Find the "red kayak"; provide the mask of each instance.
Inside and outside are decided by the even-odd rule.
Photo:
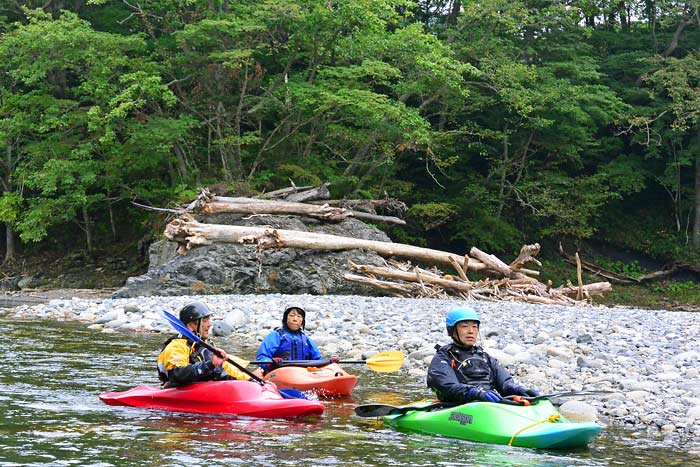
[[[312,391],[320,396],[333,397],[350,395],[356,384],[358,376],[347,374],[338,364],[333,363],[319,367],[282,366],[273,370],[265,376],[266,380],[274,382],[279,389],[291,388],[303,391]]]
[[[273,385],[262,386],[255,382],[230,380],[224,381],[201,382],[174,388],[163,389],[152,386],[139,386],[124,392],[105,392],[99,395],[100,399],[108,405],[119,406],[128,406],[190,413],[238,415],[261,418],[288,418],[322,414],[325,406],[319,401],[303,399],[285,399]]]

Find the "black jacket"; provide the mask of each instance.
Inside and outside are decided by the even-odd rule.
[[[472,400],[467,394],[472,387],[478,387],[488,390],[495,390],[502,396],[514,395],[516,386],[515,382],[507,370],[494,358],[485,352],[480,346],[464,347],[453,343],[439,348],[429,367],[427,377],[427,386],[434,390],[441,401],[462,404]]]

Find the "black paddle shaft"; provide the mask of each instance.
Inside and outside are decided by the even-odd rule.
[[[356,415],[369,418],[378,417],[389,415],[393,415],[404,414],[410,411],[428,411],[453,407],[459,404],[456,404],[438,401],[438,402],[423,406],[412,405],[402,406],[397,406],[382,404],[375,404],[361,405],[356,407],[355,410]]]
[[[246,374],[252,379],[264,386],[266,384],[264,380],[255,374],[232,359],[227,357],[226,361],[227,361],[234,366]],[[202,340],[198,343],[203,346],[221,358],[222,354],[215,348]]]

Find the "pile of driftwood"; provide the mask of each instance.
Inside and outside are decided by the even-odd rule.
[[[218,196],[206,189],[200,191],[199,197],[185,208],[186,212],[247,214],[248,215],[298,215],[311,217],[330,222],[338,222],[350,217],[373,222],[379,222],[404,225],[404,220],[394,216],[377,215],[374,211],[377,207],[403,212],[407,209],[405,204],[393,199],[388,198],[383,200],[329,200],[330,195],[326,184],[318,188],[306,187],[301,191],[295,187],[268,193],[256,198],[232,197]]]
[[[384,267],[350,264],[351,273],[344,275],[346,280],[363,284],[394,296],[473,299],[499,301],[521,301],[547,304],[580,305],[593,303],[590,297],[603,294],[611,290],[610,282],[602,282],[585,285],[581,282],[581,262],[578,263],[578,284],[568,283],[555,289],[551,283],[544,284],[536,279],[540,272],[525,267],[526,263],[542,264],[535,258],[540,250],[540,244],[524,245],[518,257],[509,264],[476,248],[471,249],[469,255],[462,255],[404,244],[369,240],[318,233],[268,228],[198,223],[189,213],[208,213],[223,212],[256,215],[285,214],[304,215],[327,221],[338,221],[350,216],[378,221],[398,223],[403,221],[395,217],[378,215],[341,206],[331,206],[328,201],[320,205],[279,199],[265,200],[258,198],[230,198],[214,195],[204,190],[197,200],[187,206],[183,215],[167,224],[164,235],[167,239],[178,243],[178,251],[183,254],[195,247],[217,243],[253,244],[261,256],[267,249],[294,248],[332,251],[358,249],[370,250],[387,259]],[[302,195],[305,190],[294,187],[285,193]],[[413,266],[410,262],[435,265],[429,269]],[[453,274],[445,274],[437,267],[448,268]],[[471,274],[478,274],[481,279],[469,280]],[[381,201],[362,201],[367,206]],[[389,258],[402,258],[408,262],[400,262]],[[315,200],[307,194],[306,201]],[[323,187],[314,189],[317,195]],[[395,204],[396,200],[386,200]]]

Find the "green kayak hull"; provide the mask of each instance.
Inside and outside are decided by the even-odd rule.
[[[600,432],[601,426],[594,422],[570,422],[562,416],[549,400],[541,400],[531,406],[524,406],[484,402],[475,402],[444,409],[429,411],[414,410],[406,413],[385,416],[384,420],[390,425],[403,429],[478,442],[534,448],[561,449],[585,446]]]

